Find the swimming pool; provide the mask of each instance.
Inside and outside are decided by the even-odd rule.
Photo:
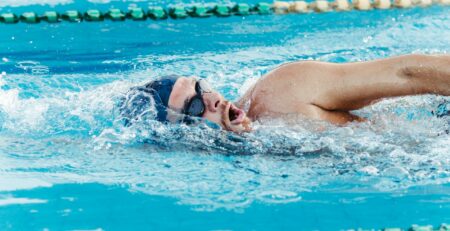
[[[373,118],[373,122],[341,127],[300,119],[297,127],[287,127],[279,120],[267,121],[266,125],[256,124],[256,132],[242,136],[225,133],[205,125],[190,127],[176,125],[162,126],[151,121],[132,128],[123,127],[117,119],[116,102],[129,88],[166,73],[201,76],[210,80],[215,88],[230,99],[236,99],[258,78],[281,63],[298,60],[317,60],[339,62],[359,61],[410,53],[448,53],[450,41],[450,7],[433,6],[429,8],[334,12],[324,14],[276,15],[157,21],[121,22],[0,25],[0,134],[0,230],[282,230],[335,230],[357,228],[407,227],[412,224],[431,224],[450,223],[450,159],[449,118],[436,118],[420,112],[433,110],[446,98],[433,96],[409,97],[387,100],[356,113]],[[126,8],[130,3],[147,6],[143,1],[90,1],[48,0],[41,6],[32,2],[7,0],[0,3],[2,10],[19,12],[31,10],[40,11],[54,7],[59,10],[119,7]],[[164,1],[162,5],[181,2]]]

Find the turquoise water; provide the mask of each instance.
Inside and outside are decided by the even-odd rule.
[[[125,229],[186,230],[293,230],[330,230],[356,228],[406,227],[412,224],[437,224],[450,221],[450,159],[449,118],[437,118],[427,114],[448,98],[428,95],[387,100],[355,113],[370,118],[370,122],[340,127],[299,118],[297,126],[285,127],[283,121],[275,120],[255,124],[256,132],[239,136],[216,130],[204,124],[196,127],[173,125],[163,126],[150,120],[129,128],[123,127],[117,116],[116,103],[129,87],[146,82],[158,75],[170,73],[200,76],[209,80],[215,88],[231,100],[235,100],[262,75],[282,63],[297,60],[315,60],[339,62],[352,62],[412,53],[448,53],[450,41],[450,8],[435,6],[423,9],[275,16],[262,16],[115,23],[111,22],[74,24],[0,25],[0,226],[0,230],[121,230]],[[113,1],[105,4],[86,1],[48,0],[42,5],[33,5],[32,1],[11,1],[0,2],[0,10],[19,12],[52,8],[60,10],[97,8],[106,9],[111,5],[125,8],[131,3],[146,7],[147,2]]]

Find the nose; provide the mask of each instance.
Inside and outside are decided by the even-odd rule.
[[[222,99],[220,95],[216,92],[213,92],[209,93],[204,93],[203,96],[203,100],[208,110],[212,112],[216,112],[218,109],[222,101]]]

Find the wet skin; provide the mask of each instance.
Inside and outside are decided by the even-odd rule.
[[[203,94],[203,100],[207,108],[203,117],[215,123],[219,124],[222,128],[239,133],[251,130],[251,121],[257,120],[264,117],[274,118],[290,114],[298,114],[309,118],[328,121],[337,124],[343,124],[353,121],[365,121],[354,115],[349,111],[359,109],[385,98],[410,95],[427,94],[450,95],[450,55],[435,56],[429,55],[406,55],[397,57],[364,62],[339,64],[311,61],[295,62],[282,65],[265,75],[254,84],[235,105],[228,102],[217,92]],[[175,84],[169,100],[169,107],[180,113],[187,99],[195,95],[195,78],[179,78]],[[244,105],[248,105],[248,110],[243,112]]]

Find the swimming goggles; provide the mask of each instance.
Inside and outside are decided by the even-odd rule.
[[[182,113],[188,117],[202,117],[205,111],[206,107],[205,103],[204,105],[203,97],[202,97],[204,93],[210,93],[213,91],[210,85],[206,80],[201,79],[196,81],[195,87],[196,95],[189,100],[185,105],[184,110],[183,108]],[[184,117],[186,118],[182,119],[186,122],[190,122],[189,118]]]

